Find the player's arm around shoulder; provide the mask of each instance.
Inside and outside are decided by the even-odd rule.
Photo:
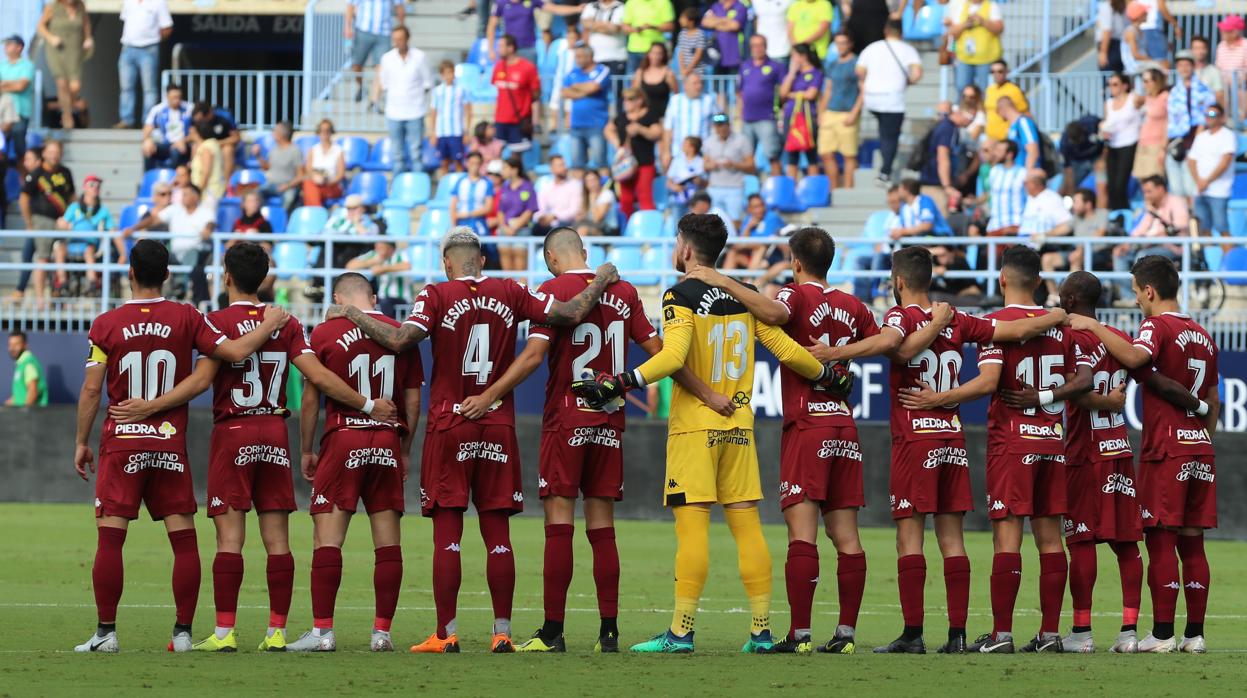
[[[677,286],[667,290],[663,298],[663,337],[661,350],[635,370],[633,374],[638,385],[645,385],[673,375],[683,367],[692,344],[694,329],[694,313],[692,304]]]
[[[220,365],[220,361],[210,357],[201,357],[197,362],[191,375],[175,385],[174,389],[150,401],[137,398],[131,398],[109,407],[109,414],[117,423],[136,423],[156,414],[175,408],[189,402],[206,391],[212,384]]]
[[[558,325],[575,325],[583,319],[598,301],[609,285],[619,280],[618,271],[613,263],[605,263],[597,268],[593,281],[581,292],[566,302],[555,299],[547,306],[545,319],[549,324]]]
[[[397,353],[411,349],[428,336],[427,318],[422,324],[422,317],[413,309],[412,317],[400,325],[390,324],[380,317],[369,314],[353,306],[333,305],[326,311],[326,320],[344,317],[360,327],[368,337],[390,351]],[[425,296],[428,287],[418,296],[417,303],[420,303],[420,297]]]
[[[1066,312],[1062,309],[1057,308],[1039,316],[1007,321],[997,321],[993,333],[992,340],[996,342],[1019,342],[1028,340],[1040,335],[1055,327],[1068,323]]]
[[[280,306],[270,305],[265,308],[263,321],[255,328],[246,334],[236,339],[227,339],[219,343],[212,354],[214,358],[229,362],[241,361],[261,348],[273,333],[283,328],[291,316]]]
[[[1094,318],[1075,314],[1069,317],[1069,325],[1072,329],[1090,331],[1103,343],[1107,351],[1128,370],[1135,370],[1151,363],[1160,341],[1161,328],[1149,318],[1140,325],[1139,336],[1132,342],[1127,338],[1117,334]]]
[[[301,353],[293,358],[292,362],[305,378],[306,382],[316,389],[317,393],[323,393],[330,399],[365,413],[378,421],[392,422],[398,417],[393,401],[382,399],[369,400],[353,389],[338,376],[324,366],[313,353]]]
[[[754,325],[754,335],[779,361],[807,379],[816,380],[824,376],[824,365],[807,350],[790,337],[782,330],[777,327],[756,321]]]
[[[930,322],[915,331],[905,333],[897,348],[884,352],[891,360],[901,363],[906,363],[927,349],[956,318],[957,311],[949,304],[944,302],[932,303],[931,313],[932,317]],[[885,320],[884,329],[890,328],[894,331],[890,333],[880,332],[879,337],[888,334],[897,334],[901,327],[888,321],[892,317],[891,310]],[[891,341],[896,342],[895,337]]]
[[[789,321],[791,310],[789,305],[782,300],[769,298],[757,291],[755,287],[727,276],[712,267],[695,265],[688,272],[685,278],[696,280],[727,293],[740,303],[760,322],[776,326],[783,326]],[[781,298],[792,297],[792,288],[786,287],[780,291]]]

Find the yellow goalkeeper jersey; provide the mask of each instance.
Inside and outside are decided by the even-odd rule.
[[[823,368],[815,358],[778,328],[758,322],[743,305],[725,292],[697,280],[686,279],[669,289],[663,296],[664,348],[635,370],[635,377],[643,384],[654,383],[686,366],[711,389],[733,400],[738,408],[731,417],[725,417],[708,408],[694,395],[678,384],[674,386],[670,403],[669,434],[708,430],[753,429],[754,416],[750,405],[754,380],[754,343],[755,337],[783,363],[807,378],[816,378]]]

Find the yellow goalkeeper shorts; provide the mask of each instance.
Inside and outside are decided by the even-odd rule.
[[[727,430],[703,430],[669,435],[667,445],[666,481],[664,491],[664,505],[669,506],[705,503],[729,504],[763,499],[753,430],[736,428]]]

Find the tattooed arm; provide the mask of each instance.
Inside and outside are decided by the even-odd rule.
[[[619,279],[617,270],[613,264],[607,263],[598,268],[594,279],[584,291],[566,302],[554,301],[547,313],[546,322],[555,325],[574,325],[580,322],[595,305],[607,287]]]
[[[428,333],[410,321],[396,327],[352,306],[334,305],[329,308],[326,314],[326,320],[342,317],[349,319],[358,326],[373,340],[384,347],[396,353],[408,350],[427,337]]]

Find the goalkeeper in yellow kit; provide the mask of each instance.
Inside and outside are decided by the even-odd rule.
[[[708,541],[710,505],[720,503],[737,546],[739,570],[751,607],[750,637],[741,650],[748,653],[769,653],[773,646],[769,625],[772,573],[771,558],[762,534],[757,504],[762,498],[750,403],[753,382],[755,337],[786,366],[836,393],[847,393],[853,379],[844,364],[824,366],[780,329],[757,322],[741,304],[727,294],[700,281],[685,278],[663,295],[664,348],[635,370],[614,376],[602,375],[575,383],[572,390],[592,406],[618,399],[626,390],[654,383],[686,366],[714,391],[730,397],[736,408],[727,416],[717,413],[678,384],[673,389],[670,411],[664,503],[674,512],[677,539],[675,595],[675,610],[669,630],[631,648],[635,652],[689,653],[693,651],[694,619],[708,571]],[[679,221],[674,256],[675,267],[683,273],[698,265],[713,266],[726,244],[726,229],[719,216],[688,214]]]

